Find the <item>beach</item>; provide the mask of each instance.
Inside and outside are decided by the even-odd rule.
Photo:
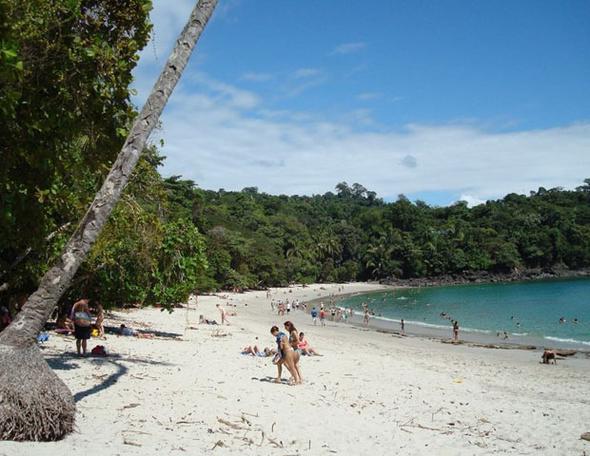
[[[328,321],[326,327],[314,326],[308,313],[292,310],[289,315],[276,316],[264,291],[203,296],[172,313],[150,308],[109,313],[105,325],[113,327],[123,324],[156,336],[148,339],[107,334],[106,340],[91,339],[89,346],[104,345],[109,357],[77,358],[73,338],[52,335],[42,350],[47,360],[78,400],[77,431],[62,441],[51,443],[0,442],[0,455],[56,455],[69,454],[138,455],[164,454],[325,455],[339,454],[478,455],[497,454],[590,455],[590,442],[579,439],[582,433],[590,431],[590,358],[581,357],[558,360],[556,365],[540,365],[540,351],[499,350],[463,345],[453,345],[422,337],[407,337]],[[269,358],[241,355],[242,348],[257,343],[259,347],[275,347],[269,328],[290,319],[322,356],[301,358],[303,385],[273,384],[276,369]],[[357,283],[271,289],[273,299],[309,301],[334,295],[386,289],[381,285]],[[199,315],[220,321],[216,303],[238,314],[229,318],[230,326],[198,324]]]

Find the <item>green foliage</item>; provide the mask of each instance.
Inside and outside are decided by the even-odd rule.
[[[13,286],[32,287],[59,249],[55,248],[62,239],[54,239],[54,246],[49,246],[46,238],[67,223],[75,224],[84,212],[106,174],[124,139],[122,134],[135,114],[129,100],[129,87],[139,51],[147,42],[149,30],[148,15],[151,4],[148,0],[0,0],[0,134],[0,155],[2,162],[0,169],[0,271],[6,271],[22,252],[32,249],[38,261],[24,265],[11,277]]]
[[[177,303],[185,302],[191,292],[195,291],[199,284],[199,280],[207,266],[204,250],[204,243],[203,238],[190,220],[178,220],[164,224],[163,237],[157,257],[157,266],[153,271],[154,282],[150,290],[150,303],[155,303],[166,306],[170,306]]]
[[[590,214],[588,192],[585,185],[574,191],[542,189],[528,197],[513,194],[471,209],[463,201],[446,208],[431,207],[422,202],[412,203],[402,195],[397,201],[386,204],[361,185],[337,184],[337,194],[328,193],[311,197],[267,195],[251,187],[238,192],[192,190],[176,178],[167,180],[167,187],[175,189],[174,205],[179,205],[174,211],[181,212],[198,205],[194,221],[205,234],[209,264],[209,286],[217,288],[249,288],[300,282],[364,280],[391,277],[405,278],[457,274],[474,271],[509,272],[519,268],[537,268],[558,267],[580,268],[590,266]]]

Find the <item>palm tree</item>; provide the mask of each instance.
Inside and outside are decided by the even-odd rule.
[[[143,149],[186,65],[197,41],[216,7],[218,0],[200,0],[195,6],[160,76],[140,113],[136,119],[118,156],[102,186],[78,227],[68,242],[59,260],[41,279],[38,290],[32,294],[13,323],[0,334],[0,433],[0,440],[59,440],[74,429],[75,411],[74,398],[66,385],[54,374],[41,355],[36,343],[36,338],[58,301],[70,284],[73,277],[94,243],[126,185]]]

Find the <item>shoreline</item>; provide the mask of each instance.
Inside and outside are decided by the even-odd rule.
[[[512,349],[541,351],[549,349],[575,350],[581,357],[590,355],[590,347],[580,343],[572,343],[564,341],[549,341],[542,337],[511,335],[508,340],[500,339],[490,331],[475,329],[461,329],[458,342],[452,342],[452,327],[449,322],[448,328],[442,325],[424,324],[406,320],[404,333],[401,332],[400,319],[371,316],[368,326],[364,325],[361,313],[354,309],[354,316],[348,318],[346,322],[330,322],[344,327],[348,326],[382,332],[401,337],[410,337],[447,343],[493,349]],[[346,293],[335,296],[334,305],[343,309],[340,302],[349,297],[378,292],[384,289],[365,292],[358,292]],[[317,298],[306,302],[308,306],[307,314],[312,306],[327,298]],[[393,285],[387,285],[388,289],[411,288],[413,287],[397,287]]]

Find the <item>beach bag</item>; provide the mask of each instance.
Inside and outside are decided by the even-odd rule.
[[[102,345],[97,345],[91,350],[91,354],[95,356],[99,356],[106,357],[107,355],[107,353],[104,346]]]

